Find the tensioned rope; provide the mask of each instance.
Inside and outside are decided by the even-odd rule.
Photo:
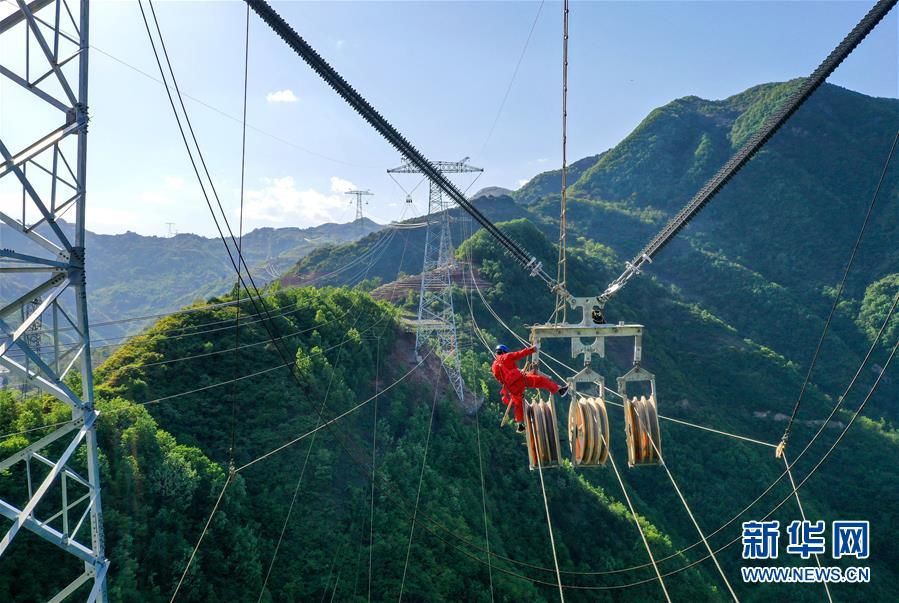
[[[671,603],[671,599],[648,542],[617,466],[610,451],[609,456],[615,474],[621,488],[624,497],[639,533],[653,568],[655,572],[666,600]],[[562,597],[562,586],[559,568],[555,553],[555,546],[553,541],[553,550],[558,586]],[[469,291],[469,307],[473,328],[479,330],[471,303],[471,296]],[[542,475],[542,469],[538,458],[538,467],[540,471],[541,486],[543,490],[544,500],[546,504],[546,497]],[[489,354],[490,348],[479,332],[478,337]],[[469,266],[472,281],[474,281],[474,276],[469,257]],[[608,450],[609,444],[606,435],[602,434],[603,439]],[[487,558],[489,563],[491,554],[488,540]],[[549,522],[549,511],[547,505],[546,510],[548,522]],[[560,375],[556,374],[557,378],[562,379]],[[486,518],[486,507],[485,509],[485,520]],[[550,535],[552,539],[551,526]]]
[[[704,535],[701,529],[693,516],[692,512],[689,507],[674,479],[670,472],[666,467],[666,471],[674,486],[675,490],[680,498],[692,520],[702,539],[705,544],[711,553],[711,548],[709,547]],[[724,581],[736,601],[737,599],[728,581],[716,559],[713,557],[715,563],[719,570]],[[661,576],[658,571],[655,560],[654,559],[649,551],[648,542],[646,545],[650,556],[651,562],[661,582]],[[518,335],[512,330],[493,312],[491,312],[497,320],[501,322],[507,329],[511,333],[518,338]],[[482,302],[487,306],[489,306],[483,296],[481,295]],[[551,371],[555,373],[557,377],[561,379],[562,377],[553,371],[552,371],[551,367],[548,367]],[[629,498],[625,490],[624,494],[626,498]],[[666,590],[666,597],[667,595],[667,591],[663,584],[663,590]],[[623,482],[621,482],[622,488],[624,490]],[[641,530],[641,536],[643,536],[642,529]],[[478,288],[479,295],[481,293]],[[709,428],[710,432],[715,430],[712,430]],[[636,515],[634,515],[635,519],[636,521]],[[488,308],[491,310],[493,308]],[[558,570],[558,566],[556,569]],[[639,522],[638,525],[639,528]]]
[[[487,557],[488,573],[490,589],[491,601],[495,601],[493,575],[493,570],[490,555],[490,542],[487,518],[486,491],[483,466],[483,460],[479,425],[480,421],[480,411],[483,405],[479,405],[474,418],[476,433],[476,440],[478,452],[478,460],[482,500],[482,505],[485,541],[487,552]]]
[[[739,601],[730,584],[711,548],[709,545],[703,532],[695,518],[689,506],[661,455],[661,453],[656,447],[656,450],[662,460],[662,464],[677,494],[707,549],[712,556],[714,562],[724,582],[735,601]],[[650,557],[651,562],[655,570],[667,598],[668,594],[663,582],[657,566],[644,536],[641,527],[640,531]],[[558,564],[555,558],[555,547],[553,542],[555,567],[559,583],[560,596],[562,593],[562,587]],[[623,481],[620,481],[620,475],[619,479],[625,498],[630,499],[624,488]],[[518,337],[516,334],[503,323],[512,334]],[[541,471],[541,487],[543,487],[542,470]],[[549,523],[549,511],[547,506],[547,519]],[[502,322],[500,318],[494,314],[495,317]],[[550,528],[550,536],[552,540],[551,526]],[[482,295],[481,299],[487,305]],[[638,521],[635,514],[634,515],[635,521]],[[634,512],[632,506],[631,507],[632,514]],[[545,499],[545,490],[544,492],[544,501]],[[656,443],[653,443],[654,448]],[[557,377],[561,378],[558,374]],[[638,528],[640,527],[638,522]]]
[[[661,462],[660,463],[670,480],[675,491],[710,555],[733,600],[738,603],[739,599],[735,593],[710,545],[703,531],[700,526],[669,468],[667,463],[660,450],[652,438],[646,438],[651,442],[653,447]]]
[[[225,244],[226,250],[231,258],[232,264],[234,264],[238,276],[240,277],[240,272],[237,268],[237,263],[231,255],[231,249],[226,243],[224,234],[218,224],[218,220],[212,210],[211,202],[203,187],[204,197],[216,223],[216,225],[219,230],[220,237]],[[191,153],[189,151],[189,156],[194,167],[194,169],[199,181],[200,177],[198,169]],[[344,447],[344,448],[356,462],[360,466],[364,465],[357,459],[354,458],[338,435],[338,439]],[[285,361],[286,366],[290,364],[286,359],[283,351],[276,343],[275,345],[276,349]],[[256,305],[256,298],[252,295],[250,295],[250,299],[258,313],[259,309]],[[226,227],[228,227],[230,233],[230,228],[228,225],[227,217],[222,210],[222,217],[225,223]],[[167,92],[169,95],[169,99],[174,111],[174,102],[168,88],[166,88]],[[295,373],[291,370],[291,375],[299,384],[299,379]],[[267,322],[264,324],[267,330],[269,330],[273,339],[275,335],[270,331],[270,327]],[[157,53],[157,63],[160,68],[160,72],[162,73],[162,67]],[[186,136],[182,128],[181,132],[185,143],[187,145]],[[253,282],[252,275],[247,269],[247,275],[251,282]],[[176,92],[178,92],[177,82],[173,78],[173,82]],[[214,186],[211,182],[209,183],[213,193],[215,194]],[[216,194],[215,199],[219,206],[220,210],[222,209]],[[208,174],[208,171],[205,166],[205,162],[203,162],[204,171]],[[145,22],[149,35],[149,26],[146,22],[146,17]],[[254,283],[253,287],[258,295],[258,288],[257,290]],[[202,156],[200,153],[200,159],[202,163]],[[268,313],[267,307],[265,308],[267,315]],[[448,530],[444,526],[443,530]],[[165,51],[164,44],[163,46],[163,51]],[[194,137],[194,141],[196,145],[196,140]],[[232,242],[234,239],[232,234],[232,236]],[[151,40],[152,43],[152,36],[150,36]],[[155,51],[155,44],[154,46],[154,53]],[[179,123],[179,129],[180,127],[180,121]],[[190,134],[193,134],[192,130]],[[432,533],[434,532],[429,529]],[[177,119],[177,111],[176,114]],[[189,122],[188,125],[190,127]],[[190,151],[189,146],[188,149]],[[240,278],[241,282],[242,278]],[[183,108],[183,101],[182,106]]]
[[[895,355],[899,342],[898,341],[887,361],[880,371],[874,384],[863,401],[837,439],[817,463],[810,473],[779,503],[762,519],[766,519],[790,499],[823,463],[847,433],[851,425],[859,415],[876,390],[891,361]],[[758,497],[732,519],[713,532],[710,536],[714,535],[728,525],[754,505],[778,483],[784,476],[789,474],[789,470],[795,465],[821,433],[829,420],[822,424],[818,432],[781,475]],[[899,294],[897,294],[877,337],[872,345],[872,349],[878,345],[879,339],[890,320],[899,300]],[[664,576],[669,576],[689,568],[714,555],[710,554],[682,567],[664,574]],[[841,404],[870,356],[870,352],[859,368],[840,400]],[[625,588],[648,582],[644,580],[616,587],[601,587],[604,588]],[[720,552],[734,543],[741,538],[738,536],[714,552]],[[583,588],[601,588],[599,587],[579,587]],[[688,549],[683,549],[682,552]]]
[[[257,602],[261,601],[264,595],[267,584],[278,555],[282,541],[296,502],[302,481],[318,434],[318,429],[312,432],[312,439],[307,450],[287,512],[284,519],[277,543],[267,570],[266,575],[260,590]],[[328,382],[317,417],[317,428],[321,422],[321,414],[326,406],[340,362],[344,344],[348,341],[348,337],[341,341]],[[354,319],[353,324],[350,330],[354,329],[361,315],[357,314]]]
[[[635,276],[640,273],[642,267],[678,235],[689,223],[769,141],[883,19],[893,8],[898,0],[879,0],[807,78],[803,78],[790,97],[764,121],[756,132],[749,137],[743,145],[706,183],[702,188],[653,238],[626,267],[623,273],[613,281],[596,300],[603,305]]]
[[[549,535],[558,587],[560,601],[564,603],[564,595],[555,541],[553,532],[552,523],[545,486],[542,469],[542,461],[539,454],[536,454],[539,478],[542,494]]]
[[[233,477],[233,472],[229,472],[221,491],[206,522],[198,540],[191,553],[174,591],[170,600],[170,603],[174,602],[178,594],[191,565],[218,509],[225,492]]]
[[[541,0],[534,17],[523,46],[507,86],[501,102],[487,135],[480,149],[480,154],[483,154],[492,136],[501,116],[508,99],[514,83],[519,71],[527,50],[537,24],[543,8],[545,0]]]
[[[491,598],[491,602],[495,601],[492,561],[490,551],[490,545],[486,497],[486,485],[485,481],[480,431],[480,412],[483,407],[483,402],[477,406],[474,419],[476,434],[476,441],[478,456],[478,463],[481,491],[485,544],[487,553],[486,557]],[[464,291],[471,317],[471,328],[473,336],[483,344],[489,353],[490,349],[480,332],[473,314],[471,287],[465,287]],[[471,244],[466,245],[466,261],[469,269],[470,279],[474,279],[472,264]],[[467,227],[466,241],[470,240],[473,231],[472,223],[469,218],[463,224],[463,228]]]
[[[797,490],[790,465],[786,457],[786,453],[782,452],[781,457],[784,462],[785,467],[796,501],[803,522],[807,522],[807,518]],[[833,601],[827,581],[822,581],[829,603],[833,603]],[[822,565],[819,553],[813,553],[818,567],[822,569]]]
[[[225,240],[224,234],[218,224],[218,220],[212,210],[212,206],[204,187],[203,189],[205,198],[208,206],[212,214],[222,240],[225,244],[226,250],[231,260],[240,281],[243,286],[246,286],[242,277],[241,272],[238,268],[238,261],[243,260],[239,256],[237,261],[234,260],[230,248]],[[269,331],[276,349],[281,355],[285,365],[291,366],[290,362],[286,360],[284,353],[274,340],[275,336],[271,331],[268,323],[264,323],[264,325]],[[155,48],[155,44],[150,33],[149,23],[147,21],[145,13],[141,5],[141,10],[150,40],[154,50],[154,54],[156,53]],[[222,217],[227,227],[228,224],[227,219],[216,194],[215,198],[221,211]],[[244,262],[244,266],[247,270],[247,276],[253,284],[254,291],[258,294],[258,290],[253,282],[252,275]],[[189,154],[191,161],[194,166],[194,170],[199,180],[199,172],[196,167],[192,154],[189,151]],[[250,294],[250,300],[253,304],[258,313],[259,309],[256,303],[256,299]],[[174,102],[171,96],[171,94],[167,87],[166,89],[169,96],[170,103],[174,111]],[[160,73],[163,73],[162,66],[158,56],[158,54],[156,54],[157,63],[160,69]],[[182,137],[184,140],[185,144],[188,144],[183,129],[181,129]],[[291,376],[299,382],[296,374],[291,369]],[[215,195],[215,190],[210,178],[209,177],[209,183]],[[173,78],[173,83],[177,93],[177,83]],[[202,155],[198,147],[197,151],[202,162]],[[206,173],[208,178],[208,171],[205,167],[205,162],[203,162],[203,166]],[[165,48],[164,43],[160,37],[160,39],[163,45],[163,50],[165,54]],[[153,9],[152,0],[150,0],[151,11]],[[188,125],[191,130],[193,136],[193,132],[188,119]],[[159,31],[158,23],[156,21],[157,31]],[[179,122],[179,129],[180,127],[180,120],[175,119]],[[194,142],[196,146],[196,140],[194,137]],[[166,54],[166,59],[168,63],[168,58]],[[171,71],[171,66],[169,63],[169,67]],[[232,233],[232,242],[234,239]],[[182,103],[182,110],[183,108],[183,101]],[[229,231],[230,233],[230,228],[228,225]],[[177,111],[176,113],[176,117],[177,119]],[[186,111],[185,116],[186,118]]]
[[[823,432],[844,402],[880,341],[899,303],[899,294],[898,292],[887,314],[865,357],[860,364],[856,372],[843,392],[838,398],[838,402],[833,408],[830,414],[821,424],[817,432],[800,452],[790,465],[791,468],[800,460]],[[736,520],[759,502],[787,475],[785,471],[776,479],[757,497],[729,520],[709,535],[709,537],[714,536]],[[678,552],[683,552],[700,544],[698,542]],[[546,572],[549,568],[543,568]]]
[[[885,161],[877,184],[866,212],[860,229],[852,248],[830,310],[795,404],[781,440],[779,452],[786,448],[792,426],[800,406],[804,394],[809,383],[824,341],[840,301],[848,276],[865,233],[883,183],[886,177],[899,137],[899,131],[897,131]]]
[[[437,374],[433,383],[434,393],[426,438],[417,490],[410,529],[398,601],[402,601],[405,585],[409,561],[420,500],[421,493],[424,476],[427,464],[427,457],[433,426],[433,422],[437,404],[439,389],[439,385],[443,372],[440,367],[436,367]]]
[[[382,389],[376,394],[352,407],[336,416],[322,423],[311,430],[299,436],[276,448],[265,453],[237,468],[235,471],[240,472],[249,467],[301,441],[311,435],[338,421],[348,415],[353,413],[393,388],[422,366],[425,361],[430,357],[430,353],[423,357],[421,361],[401,377],[388,386]]]
[[[330,394],[337,367],[340,361],[340,354],[343,350],[343,346],[350,338],[346,338],[339,343],[338,352],[323,400],[318,412],[316,429],[312,434],[312,439],[306,453],[291,501],[280,532],[278,541],[275,548],[256,602],[263,600],[262,599],[280,549],[287,526],[297,499],[299,491],[318,432],[318,429],[321,425],[323,412]],[[381,391],[376,379],[376,386],[374,399],[376,408]],[[365,274],[366,277],[369,270],[380,257],[380,253],[378,258],[370,262]],[[351,330],[355,328],[361,315],[357,314],[353,322]],[[400,262],[402,265],[402,259],[405,255],[408,242],[407,237],[403,250]],[[365,332],[377,325],[379,320]],[[373,499],[372,501],[372,513],[373,511]],[[249,466],[249,464],[241,468]]]
[[[367,601],[371,602],[371,591],[373,572],[373,562],[374,510],[375,489],[376,453],[378,417],[378,398],[376,398],[373,407],[372,463],[371,489],[369,523],[369,540],[368,570]],[[375,383],[376,393],[380,395],[380,339],[379,337],[376,350],[376,379]]]
[[[561,142],[562,157],[561,180],[559,244],[556,282],[563,288],[567,288],[567,174],[568,170],[567,159],[567,126],[568,68],[569,16],[569,0],[563,0],[563,9],[562,80],[562,123]],[[567,317],[567,298],[559,291],[556,295],[555,306],[552,318],[553,322],[565,322]]]
[[[269,564],[257,599],[257,603],[261,602],[265,592],[277,556],[281,546],[286,529],[294,507],[314,444],[314,440],[311,441],[303,462],[292,496],[291,501],[276,543],[272,558]]]
[[[772,448],[777,448],[777,445],[771,443],[713,428],[671,417],[657,414],[658,418],[689,427],[748,442]],[[623,400],[624,396],[613,389],[606,387],[606,390]],[[606,400],[607,404],[623,408],[623,404],[614,402],[610,400]]]
[[[656,578],[633,581],[627,584],[612,586],[590,586],[565,584],[565,588],[584,590],[612,590],[633,587],[656,580]],[[889,359],[879,374],[878,378],[852,419],[853,422],[877,388],[879,382],[894,356],[899,343],[898,341]],[[549,586],[556,586],[556,584],[514,572],[500,566],[495,566],[499,571],[518,578]],[[798,486],[800,488],[822,464],[833,450],[848,430],[848,424],[838,439],[822,457],[812,471]],[[661,576],[667,577],[681,572],[702,562],[711,556],[706,556],[679,568],[669,571]],[[763,519],[768,517],[794,496],[792,491],[787,496],[766,515]],[[461,548],[455,547],[460,552],[478,562],[483,562],[472,554]],[[715,551],[717,553],[732,545],[739,540],[741,536],[737,537]],[[446,540],[435,534],[446,543]]]
[[[236,301],[230,301],[211,304],[205,304],[183,308],[169,312],[165,312],[124,318],[115,320],[95,322],[90,325],[93,327],[107,326],[131,322],[141,321],[162,318],[183,314],[186,314],[235,305]],[[75,327],[63,327],[57,329],[57,332],[73,331]],[[47,335],[53,332],[50,330],[41,330],[34,333],[36,334]],[[210,325],[233,320],[228,319],[225,321],[216,321],[204,324]],[[269,297],[276,295],[278,293],[269,293],[262,296]]]
[[[279,369],[292,367],[295,364],[293,360],[277,365],[227,380],[207,385],[143,402],[136,404],[142,406],[157,404],[169,400],[220,387],[272,372]],[[349,339],[344,339],[342,342],[329,347],[324,350],[325,352],[330,351],[338,347]],[[363,331],[363,333],[377,325],[382,319],[381,319]]]
[[[240,189],[238,242],[237,249],[238,256],[242,256],[243,238],[243,228],[244,206],[246,163],[246,125],[247,105],[250,14],[249,7],[247,7],[246,16],[243,91],[243,100]],[[229,450],[229,467],[234,467],[234,451],[236,432],[236,408],[239,389],[235,383],[230,394],[232,399],[231,410],[231,428]],[[235,343],[235,365],[240,366],[241,355],[240,332],[240,312],[241,288],[238,282],[236,294]]]
[[[694,428],[773,448],[777,445],[756,439],[693,423],[680,419],[676,419],[658,414],[659,418]],[[523,345],[529,345],[528,341],[519,335],[499,316],[486,299],[476,281],[472,280],[475,288],[484,306],[497,322],[501,325],[514,337]],[[545,352],[541,352],[541,357],[545,357],[575,374],[577,371],[562,361]],[[547,365],[547,369],[557,377],[564,380],[560,374]],[[607,386],[606,390],[623,399],[623,396]],[[609,401],[610,404],[621,406],[621,405]]]
[[[319,431],[361,408],[369,402],[375,399],[398,384],[421,366],[430,355],[426,355],[418,364],[396,381],[374,395],[337,416],[283,445],[256,458],[240,467],[234,469],[230,472],[217,501],[207,521],[203,531],[190,557],[180,580],[172,597],[171,602],[175,599],[186,574],[217,510],[224,492],[234,475],[264,459],[269,457]]]
[[[248,123],[247,128],[266,137],[303,152],[332,162],[349,166],[370,169],[378,169],[377,166],[361,164],[335,158],[303,146]],[[92,44],[89,49],[157,83],[165,85],[163,81],[115,55]],[[241,118],[230,114],[195,96],[184,93],[184,97],[236,123],[241,124]],[[13,0],[1,0],[11,4],[17,6]]]
[[[898,293],[868,353],[842,396],[832,412],[831,417],[824,421],[818,432],[794,460],[790,467],[796,464],[823,431],[829,420],[838,409],[855,382],[880,340],[899,302]],[[786,475],[786,471],[767,487],[765,491],[732,518],[709,535],[711,537],[720,532],[757,503]],[[592,590],[605,590],[632,587],[652,581],[652,579],[633,581],[627,584],[610,587],[566,585],[566,588],[574,588]],[[882,369],[877,380],[865,400],[856,412],[852,420],[856,418],[872,395],[893,356],[892,354],[887,363]],[[670,576],[694,566],[711,557],[707,555],[699,559],[662,575],[664,577]],[[636,567],[604,572],[563,572],[573,574],[589,574],[618,573],[641,568],[646,566],[634,566]],[[499,570],[523,579],[535,581],[548,585],[555,585],[552,583],[531,578],[505,569],[497,566]],[[502,558],[507,561],[531,568],[549,572],[554,571],[550,568],[545,568],[506,558]],[[659,560],[660,562],[674,557],[698,545],[698,542]],[[839,442],[835,442],[818,463],[812,473],[819,467]],[[766,516],[765,519],[792,497],[792,492]],[[739,536],[715,551],[720,552],[737,541]],[[848,430],[848,425],[837,440],[842,438]],[[800,488],[811,474],[799,484]]]
[[[663,579],[661,575],[656,561],[650,547],[622,478],[612,455],[610,451],[609,456],[610,461],[626,502],[639,533],[653,568],[657,576],[664,595],[667,601],[671,603],[670,597]],[[469,292],[469,309],[471,313],[471,317],[473,329],[481,330],[477,325],[473,311]],[[490,352],[490,347],[479,332],[478,337],[488,352]],[[607,449],[611,450],[609,444],[606,434],[602,434],[603,440]],[[488,564],[491,555],[488,542],[487,554]],[[561,577],[557,578],[561,588]],[[562,379],[560,375],[556,374],[557,378]]]
[[[658,580],[666,600],[671,603],[671,599],[664,581],[660,572],[656,561],[630,497],[625,486],[623,479],[611,452],[611,448],[606,434],[602,432],[602,438],[605,446],[609,453],[609,459],[632,517],[640,535],[642,541]]]
[[[853,414],[848,423],[828,449],[817,462],[810,472],[776,505],[760,520],[765,520],[794,497],[794,493],[798,491],[817,471],[844,438],[852,424],[858,417],[863,409],[875,392],[888,367],[894,358],[899,345],[898,339],[885,364],[879,372],[877,378],[857,410]],[[663,575],[667,577],[685,570],[707,559],[708,555],[680,568],[671,571]],[[727,543],[715,550],[717,554],[741,540],[741,536],[737,536]],[[625,588],[637,585],[642,582],[634,582],[617,588]],[[598,587],[571,587],[576,588],[589,589]],[[789,466],[795,465],[798,457]]]

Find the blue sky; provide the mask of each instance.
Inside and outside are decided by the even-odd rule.
[[[561,2],[546,2],[493,135],[487,138],[540,2],[274,2],[276,10],[431,159],[453,160],[466,156],[486,171],[474,187],[496,185],[515,188],[535,174],[560,165]],[[569,86],[569,157],[575,159],[602,151],[623,139],[654,108],[686,94],[719,100],[758,83],[806,76],[874,3],[870,2],[615,2],[572,2]],[[349,221],[354,215],[343,191],[352,186],[374,191],[367,210],[375,220],[395,219],[402,213],[404,193],[384,172],[399,163],[399,156],[298,59],[256,16],[251,14],[245,228],[313,225],[326,221]],[[111,58],[105,52],[157,78],[158,74],[136,2],[93,1],[92,9],[88,228],[105,233],[131,231],[162,235],[171,221],[179,231],[211,235],[215,232],[182,146],[161,84]],[[188,108],[225,205],[234,218],[239,196],[240,139],[245,5],[241,2],[159,2],[156,6],[177,75],[185,93],[205,104],[188,99]],[[897,97],[897,19],[895,10],[829,81],[874,96]],[[426,185],[415,190],[416,207],[426,209]],[[418,184],[414,175],[399,178],[406,190]],[[472,178],[464,174],[457,181],[465,188]]]

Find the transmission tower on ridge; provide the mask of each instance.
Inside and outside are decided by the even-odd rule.
[[[353,195],[357,198],[355,199],[356,209],[355,222],[361,234],[364,232],[363,211],[362,207],[363,203],[363,196],[371,196],[375,195],[368,190],[353,190],[345,192],[348,195]],[[366,200],[365,202],[366,206],[368,203]]]
[[[416,331],[416,355],[421,357],[420,348],[432,337],[436,342],[436,352],[441,359],[451,384],[460,401],[464,402],[464,394],[453,304],[451,290],[451,273],[455,265],[448,210],[453,206],[452,200],[444,196],[440,188],[432,180],[429,187],[429,201],[425,248]],[[468,157],[458,161],[437,161],[432,164],[442,173],[460,173],[483,172],[482,168],[467,165]],[[416,174],[422,172],[407,160],[399,167],[386,170],[391,174]]]
[[[15,279],[15,291],[0,295],[0,364],[18,379],[69,406],[72,419],[27,437],[32,443],[0,458],[0,471],[9,475],[0,494],[0,515],[9,520],[0,530],[0,572],[10,572],[10,545],[23,528],[69,554],[69,563],[46,563],[50,557],[36,549],[30,558],[18,558],[19,564],[30,566],[55,593],[51,600],[62,601],[73,594],[90,602],[107,600],[106,577],[109,564],[105,552],[97,439],[88,315],[85,291],[85,218],[88,63],[89,2],[85,0],[18,0],[0,3],[0,82],[4,86],[2,111],[18,116],[14,125],[0,130],[0,214],[5,234],[0,256],[0,278]],[[66,376],[74,368],[81,382],[77,387]]]

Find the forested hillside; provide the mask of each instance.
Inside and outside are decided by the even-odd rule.
[[[233,268],[220,240],[186,233],[166,238],[131,233],[104,235],[88,232],[85,243],[90,250],[86,260],[90,283],[88,293],[96,350],[103,350],[105,345],[118,346],[123,339],[151,325],[153,320],[135,321],[120,320],[129,317],[163,314],[199,300],[228,291],[231,285]],[[242,246],[245,259],[260,283],[268,283],[315,248],[353,241],[382,227],[366,218],[360,230],[358,223],[335,224],[330,223],[308,228],[260,228],[244,234]],[[25,292],[30,282],[27,276],[18,275],[2,280],[3,294],[11,298]],[[9,226],[0,225],[0,241],[9,236]],[[69,233],[72,225],[61,223],[62,229]]]
[[[492,552],[522,562],[545,565],[549,554],[541,521],[542,503],[517,435],[496,429],[499,408],[492,400],[478,418],[463,416],[449,396],[438,362],[410,363],[411,340],[399,330],[395,311],[356,291],[305,288],[285,291],[272,298],[270,327],[294,353],[296,379],[292,378],[264,328],[248,309],[241,335],[244,347],[235,353],[234,330],[209,332],[204,325],[235,319],[234,307],[171,317],[121,349],[98,371],[107,540],[113,567],[109,588],[113,600],[167,601],[225,481],[232,456],[236,472],[179,596],[179,600],[307,600],[325,595],[341,600],[366,600],[369,588],[376,601],[396,597],[402,584],[408,598],[420,600],[490,600],[490,577],[479,550],[485,546],[480,484],[483,465]],[[573,568],[617,567],[643,564],[632,523],[619,499],[568,470],[546,475],[548,487],[561,494],[552,498],[564,563]],[[58,419],[65,411],[44,399],[21,402],[3,393],[4,429],[28,429]],[[528,569],[494,558],[496,594],[507,600],[551,600],[552,588],[515,577]],[[39,600],[55,585],[55,575],[22,585],[10,573],[0,583],[4,600]],[[699,570],[689,570],[671,589],[684,599],[714,600],[715,586]],[[264,458],[259,458],[313,428],[320,421],[354,407],[383,389],[385,393],[374,400],[328,428]],[[464,363],[471,384],[486,383],[485,356],[470,352]],[[22,563],[39,545],[24,534],[9,563]],[[644,520],[650,540],[661,554],[672,550],[670,539]],[[371,442],[375,441],[375,499],[371,500]],[[633,586],[634,597],[653,598],[654,586]],[[405,563],[413,513],[418,517],[407,569]],[[414,507],[425,449],[427,456],[418,511]],[[22,446],[24,435],[5,441],[9,448]],[[280,539],[280,545],[265,588],[265,579]],[[229,384],[230,378],[256,374]]]
[[[452,222],[457,258],[477,268],[483,289],[453,291],[466,387],[485,402],[476,416],[462,413],[434,356],[417,361],[400,315],[418,304],[412,297],[395,306],[372,299],[365,291],[421,269],[424,228],[388,228],[355,242],[314,250],[269,288],[263,304],[241,295],[239,329],[234,294],[208,298],[214,307],[166,317],[118,350],[96,371],[111,600],[169,601],[202,533],[203,539],[178,594],[178,601],[369,601],[552,601],[559,596],[539,474],[529,470],[521,436],[498,427],[503,408],[489,368],[492,345],[528,335],[527,326],[549,318],[554,295],[505,256],[487,235],[459,218]],[[609,403],[613,466],[576,470],[569,464],[542,473],[566,601],[664,601],[621,487],[623,482],[674,601],[726,601],[726,587],[671,482],[676,483],[741,601],[821,601],[822,585],[747,586],[739,579],[741,522],[770,516],[785,525],[801,516],[770,444],[778,442],[802,384],[899,121],[899,103],[825,86],[692,226],[607,307],[608,320],[644,323],[643,363],[658,379],[662,445],[670,477],[662,466],[627,469],[622,411]],[[598,295],[635,252],[761,122],[794,83],[764,85],[723,101],[683,98],[653,112],[621,145],[577,163],[569,206],[569,289],[576,295]],[[891,324],[832,421],[824,421],[865,356],[899,288],[899,171],[889,170],[803,401],[787,452],[801,482],[849,424],[895,344],[899,320]],[[899,601],[899,547],[889,529],[897,518],[899,383],[893,366],[837,448],[799,491],[808,519],[868,519],[871,523],[871,584],[830,586],[835,601]],[[478,207],[547,266],[555,266],[558,228],[558,173],[548,172],[509,196],[481,198]],[[13,544],[0,585],[0,600],[40,601],[65,578],[50,569],[71,562],[24,532]],[[0,391],[0,433],[20,433],[0,441],[6,453],[22,448],[68,412],[48,399]],[[628,346],[612,346],[595,367],[610,384],[631,365]],[[25,583],[15,579],[25,558],[46,554],[47,575]],[[567,344],[543,350],[573,366]],[[0,474],[0,491],[24,477]],[[814,563],[782,554],[777,565]],[[542,369],[571,375],[565,367],[548,362]],[[567,420],[567,399],[559,402],[561,425]],[[827,565],[858,565],[857,560],[827,560]]]
[[[297,288],[269,297],[270,321],[263,321],[244,300],[239,349],[232,326],[236,311],[229,307],[169,317],[118,351],[98,372],[107,536],[113,567],[109,585],[114,600],[168,600],[224,484],[230,463],[237,469],[179,595],[179,600],[305,600],[332,596],[337,600],[367,600],[369,574],[373,599],[393,599],[401,591],[414,600],[490,600],[491,589],[502,600],[553,600],[556,596],[539,479],[529,470],[520,436],[497,428],[501,410],[484,348],[471,347],[462,358],[467,386],[486,395],[479,417],[464,416],[451,396],[438,363],[427,360],[418,368],[411,354],[412,340],[399,328],[396,311],[356,290]],[[782,409],[802,380],[793,365],[764,347],[738,336],[731,326],[648,279],[633,286],[634,302],[619,306],[622,320],[647,319],[646,362],[658,376],[662,414],[767,441],[777,440],[781,425],[757,414]],[[568,466],[544,473],[557,550],[570,600],[662,600],[612,468],[575,470]],[[778,477],[781,466],[770,449],[663,421],[662,440],[669,466],[714,546],[723,546],[739,534],[738,523],[716,531]],[[709,561],[687,568],[705,556],[701,544],[666,558],[699,540],[660,467],[626,470],[621,412],[610,406],[613,454],[662,570],[676,572],[665,581],[676,600],[720,600],[723,585]],[[895,511],[879,497],[899,476],[878,460],[899,453],[899,438],[884,425],[864,419],[802,493],[807,513],[817,517],[861,516],[884,525]],[[505,259],[482,232],[459,248],[492,284],[483,295],[512,326],[540,320],[550,294]],[[842,600],[895,598],[897,547],[885,532],[874,532],[873,582],[870,586],[834,588]],[[4,430],[24,430],[59,419],[65,412],[44,399],[18,403],[6,392],[3,401]],[[612,252],[598,245],[572,253],[571,280],[575,284],[613,272]],[[773,516],[787,522],[797,514],[783,480],[741,520],[760,517],[784,497],[790,503]],[[53,581],[1,583],[7,600],[39,600]],[[540,257],[551,257],[552,245],[525,221],[503,226],[516,237],[527,237]],[[800,601],[821,600],[817,588],[753,588],[752,596],[787,596]],[[509,340],[476,298],[474,314],[488,341]],[[628,367],[626,355],[613,353],[597,367],[610,379]],[[739,565],[739,548],[731,546],[718,555],[732,581]],[[25,558],[39,545],[24,537],[10,560]],[[361,405],[328,427],[280,449],[316,426]],[[460,315],[460,330],[469,342],[476,338],[472,321]],[[801,421],[794,439],[804,443],[816,427]],[[291,377],[278,350],[290,350],[296,378]],[[821,409],[828,401],[815,391],[809,408]],[[486,566],[485,509],[492,561]],[[4,441],[11,449],[23,446],[25,435]],[[372,441],[374,445],[375,499],[371,499]],[[406,559],[413,514],[416,518],[408,564]],[[817,444],[809,454],[818,459],[825,446]],[[277,545],[278,551],[267,584],[265,578]],[[830,427],[822,440],[829,444],[836,432]],[[458,308],[469,303],[460,293]]]
[[[740,332],[806,369],[823,328],[850,253],[861,228],[899,123],[899,100],[874,98],[825,84],[760,153],[647,269],[649,276],[676,288],[686,299],[721,317]],[[574,246],[597,241],[618,254],[619,271],[728,158],[797,83],[765,84],[718,102],[687,96],[654,111],[624,140],[611,150],[575,162],[569,177],[568,226]],[[871,326],[862,308],[874,299],[868,289],[877,283],[884,292],[899,270],[899,211],[899,169],[887,170],[837,310],[815,374],[815,381],[833,388],[847,381],[864,354]],[[497,218],[528,217],[553,241],[558,235],[559,171],[537,175],[514,195],[528,213]],[[309,275],[365,252],[375,241],[369,238],[354,245],[309,255],[296,269]],[[400,247],[395,247],[375,263],[372,273],[388,273]],[[592,278],[577,295],[599,294],[611,279]],[[876,413],[899,419],[898,406],[875,400]]]

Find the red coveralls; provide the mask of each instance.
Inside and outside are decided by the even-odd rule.
[[[511,352],[497,356],[492,366],[493,375],[503,386],[501,393],[505,405],[514,404],[515,418],[518,423],[523,423],[523,402],[522,397],[526,388],[535,388],[547,390],[555,394],[561,387],[548,378],[535,372],[523,373],[517,366],[517,361],[530,355],[536,351],[536,347],[530,347],[519,351]]]

